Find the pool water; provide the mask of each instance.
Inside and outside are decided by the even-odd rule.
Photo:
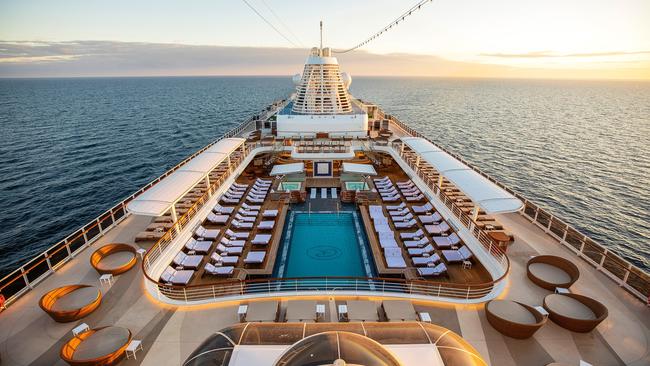
[[[374,267],[369,256],[369,251],[365,237],[365,233],[361,227],[355,214],[351,212],[343,212],[341,213],[292,213],[284,240],[276,275],[280,277],[310,277],[333,276],[372,277]]]
[[[366,182],[345,182],[346,189],[349,190],[357,191],[358,190],[368,190],[369,188]]]
[[[300,190],[301,186],[301,182],[282,182],[281,185],[282,190],[287,191],[289,191]]]

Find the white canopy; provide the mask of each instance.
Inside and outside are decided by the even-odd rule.
[[[304,162],[298,162],[300,163],[282,164],[274,165],[270,174],[271,176],[284,175],[298,173],[304,173]]]
[[[368,164],[342,163],[343,168],[343,172],[349,173],[353,173],[367,175],[377,175],[377,173],[373,166],[374,165]]]
[[[154,216],[159,216],[163,214],[177,201],[193,188],[201,181],[215,168],[227,158],[227,156],[243,144],[246,140],[239,138],[227,138],[216,143],[208,149],[195,157],[137,197],[127,205],[127,209],[132,213],[137,215]]]
[[[442,150],[437,147],[425,139],[412,137],[413,138],[402,138],[402,141],[414,151],[420,155],[421,159],[432,165],[436,170],[455,185],[474,202],[480,206],[487,213],[502,213],[515,212],[519,210],[523,207],[523,203],[517,198]]]

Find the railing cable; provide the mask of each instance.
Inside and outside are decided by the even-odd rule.
[[[294,47],[298,47],[298,45],[287,37],[276,27],[268,20],[254,7],[246,0],[241,0],[254,12],[268,25],[277,33],[287,41],[293,45]]]

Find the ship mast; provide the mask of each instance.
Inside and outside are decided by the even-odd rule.
[[[320,50],[322,55],[323,43],[322,41],[323,37],[323,23],[321,19],[320,24]]]

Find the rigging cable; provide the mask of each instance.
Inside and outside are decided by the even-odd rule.
[[[295,47],[298,47],[294,42],[287,37],[278,29],[270,22],[259,12],[246,0],[242,0],[246,5],[258,15],[261,19],[281,36]]]
[[[363,46],[399,24],[399,22],[404,20],[414,12],[418,10],[425,4],[434,0],[421,0],[390,23],[379,31],[375,33],[366,39],[355,46],[351,48],[343,50],[334,50],[331,52],[338,53],[346,53],[357,49]]]
[[[286,24],[275,12],[268,4],[265,0],[261,0],[262,3],[269,11],[280,24],[297,42],[301,47],[304,47],[299,37],[296,36]]]

